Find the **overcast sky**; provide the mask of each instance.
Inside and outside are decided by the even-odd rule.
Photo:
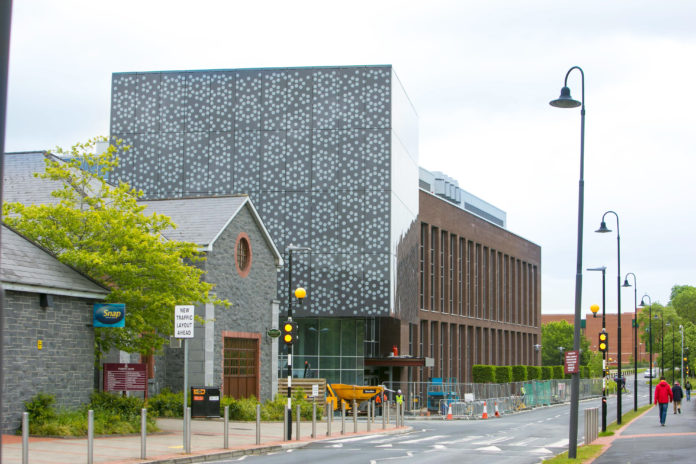
[[[542,309],[543,313],[573,312],[577,235],[580,128],[580,109],[556,109],[547,103],[558,96],[566,73],[574,64],[584,69],[586,106],[584,267],[607,265],[607,313],[616,313],[617,250],[615,217],[606,218],[613,234],[596,234],[603,212],[612,210],[619,214],[621,238],[621,282],[628,271],[637,276],[639,302],[643,293],[666,305],[672,285],[696,285],[696,245],[694,133],[696,129],[696,2],[688,0],[622,1],[499,0],[473,1],[324,1],[15,0],[12,29],[6,151],[27,151],[71,145],[95,135],[108,135],[112,72],[266,67],[392,64],[420,116],[420,166],[443,172],[458,180],[460,187],[506,211],[509,230],[542,247]],[[584,272],[582,313],[594,303],[601,304],[601,272]],[[581,75],[575,70],[568,79],[574,98],[581,99]],[[622,291],[622,311],[633,311],[633,288]]]

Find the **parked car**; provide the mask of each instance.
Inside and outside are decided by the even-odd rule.
[[[647,369],[644,373],[644,378],[653,378],[657,377],[658,373],[658,369],[657,368],[653,368],[651,373],[651,369]]]

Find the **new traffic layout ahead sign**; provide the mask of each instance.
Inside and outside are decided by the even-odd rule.
[[[175,338],[193,338],[194,334],[194,305],[175,305],[174,328],[174,334]]]

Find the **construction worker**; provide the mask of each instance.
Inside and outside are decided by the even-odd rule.
[[[397,405],[401,405],[403,402],[403,397],[402,392],[400,389],[397,391],[396,400]]]
[[[379,415],[383,414],[382,413],[384,398],[383,393],[378,393],[375,398],[375,403],[378,416]]]

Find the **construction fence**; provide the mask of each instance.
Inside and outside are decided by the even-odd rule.
[[[481,418],[485,412],[488,416],[501,415],[532,408],[570,402],[571,391],[570,380],[538,380],[501,384],[458,383],[452,380],[434,378],[432,382],[388,382],[384,384],[390,391],[402,390],[406,407],[405,415],[429,415],[436,414],[445,416],[451,413],[454,418],[469,419]],[[602,396],[602,378],[597,379],[580,379],[580,400]]]

